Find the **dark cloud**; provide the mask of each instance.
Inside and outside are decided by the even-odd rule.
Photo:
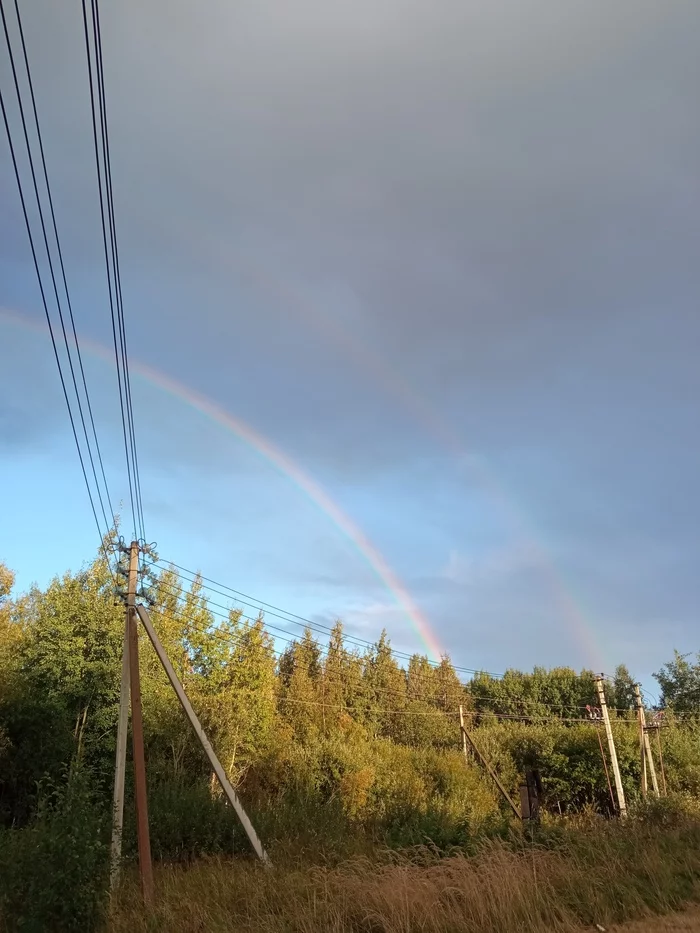
[[[656,619],[666,598],[677,617],[689,618],[697,599],[687,555],[697,548],[697,419],[700,274],[695,255],[700,232],[699,6],[691,0],[558,3],[544,0],[500,4],[362,2],[345,7],[304,0],[287,9],[267,1],[188,3],[107,5],[103,22],[116,206],[132,353],[212,398],[256,427],[323,481],[396,559],[448,636],[458,638],[467,594],[440,576],[451,552],[466,556],[479,547],[521,547],[530,537],[543,542],[588,591],[600,594],[599,619],[638,614],[645,599]],[[107,343],[110,331],[99,280],[100,247],[79,11],[41,3],[24,14],[67,261],[75,282],[80,329]],[[166,490],[194,470],[216,489],[229,477],[253,491],[260,466],[197,416],[180,415],[155,392],[137,387],[144,459]],[[486,646],[495,621],[523,602],[537,631],[557,622],[536,570],[507,573],[507,596],[480,579],[470,590],[469,618]],[[0,195],[12,205],[0,224],[0,257],[10,274],[0,299],[13,306],[36,307],[36,297],[17,283],[27,275],[5,152],[0,153]],[[46,429],[30,399],[5,406],[5,443],[25,444],[24,431]],[[465,451],[482,458],[484,467],[459,471]],[[153,492],[152,508],[166,516],[170,497]],[[338,577],[331,565],[315,571],[325,582]],[[252,504],[231,505],[254,520]],[[646,540],[665,554],[660,567]]]

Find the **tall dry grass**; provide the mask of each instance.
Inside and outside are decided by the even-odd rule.
[[[441,857],[425,848],[400,855],[381,852],[376,859],[354,858],[334,867],[306,867],[300,864],[281,864],[268,871],[254,863],[217,860],[199,862],[188,868],[160,866],[156,874],[158,902],[150,918],[144,915],[135,879],[129,879],[112,907],[109,928],[112,933],[137,933],[141,931],[256,933],[421,933],[502,933],[506,931],[567,931],[663,913],[700,899],[700,830],[697,826],[665,827],[634,825],[559,832],[539,843],[490,841],[472,858],[455,852]]]

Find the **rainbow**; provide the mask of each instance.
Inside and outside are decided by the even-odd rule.
[[[416,391],[406,379],[373,347],[360,339],[345,326],[337,316],[332,316],[314,302],[309,300],[298,291],[272,278],[267,268],[263,269],[247,260],[244,270],[245,278],[307,319],[315,330],[322,333],[391,396],[431,435],[471,471],[496,507],[515,538],[527,542],[533,560],[548,581],[553,598],[570,631],[574,634],[586,658],[597,671],[604,668],[605,664],[587,618],[550,556],[532,533],[532,522],[479,459],[471,456],[454,430]]]
[[[262,435],[241,419],[231,414],[212,400],[158,370],[131,358],[129,370],[166,393],[178,399],[213,422],[229,431],[255,451],[281,474],[289,480],[316,506],[324,513],[342,534],[350,540],[391,594],[410,622],[431,660],[437,661],[444,653],[436,636],[426,618],[417,607],[409,592],[382,555],[364,533],[316,481],[271,441]],[[42,325],[8,309],[0,309],[0,316],[10,323],[44,336],[48,336]],[[113,363],[113,355],[102,343],[80,336],[81,347],[94,356],[108,363]]]

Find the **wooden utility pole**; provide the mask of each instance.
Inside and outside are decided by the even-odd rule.
[[[660,728],[660,724],[656,725],[657,742],[662,779],[664,796],[667,796],[667,788],[663,758]]]
[[[121,864],[124,800],[124,791],[128,726],[130,678],[129,663],[129,629],[127,612],[125,619],[122,658],[119,717],[118,722],[113,803],[113,820],[110,873],[110,886],[113,891],[118,883]]]
[[[130,547],[129,571],[126,604],[126,612],[129,635],[129,661],[131,696],[132,742],[137,833],[140,878],[144,903],[149,907],[153,901],[153,876],[148,819],[146,776],[143,731],[138,642],[138,627],[135,603],[138,569],[139,544],[133,540]]]
[[[193,728],[228,799],[238,816],[257,855],[265,864],[270,865],[269,858],[253,826],[232,786],[201,725],[191,705],[183,687],[151,623],[148,611],[142,606],[137,606],[136,610],[157,655]]]
[[[634,685],[635,700],[640,728],[641,755],[642,763],[642,793],[646,797],[647,789],[647,766],[651,778],[654,795],[658,798],[660,796],[657,778],[646,722],[646,717],[639,684]]]
[[[606,759],[603,748],[599,725],[597,723],[595,727],[602,759],[608,788],[614,814],[615,806],[615,800]]]
[[[463,711],[463,707],[460,703],[459,709],[460,723],[460,727],[462,735],[463,752],[465,760],[468,764],[469,758],[467,739],[465,733],[464,715]]]
[[[608,709],[605,697],[603,682],[603,676],[601,675],[596,678],[596,685],[600,707],[608,741],[611,763],[616,787],[619,813],[622,818],[626,817],[627,813],[626,805],[619,767],[609,715]]]
[[[486,771],[487,771],[518,819],[522,818],[520,809],[516,805],[508,793],[495,772],[491,767],[479,750],[470,734],[467,731],[463,723],[463,714],[460,707],[460,727],[463,740],[463,745],[466,759],[467,757],[467,742],[469,743],[475,755]]]

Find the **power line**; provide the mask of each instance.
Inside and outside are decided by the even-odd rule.
[[[114,509],[112,504],[90,399],[73,311],[58,230],[54,205],[48,173],[33,83],[18,0],[15,0],[14,4],[30,96],[40,154],[57,251],[72,331],[86,403],[98,460],[107,500],[111,523],[114,522]]]
[[[0,1],[0,11],[12,73],[36,202],[61,329],[87,451],[100,507],[107,533],[112,523],[107,518],[87,428],[65,324],[42,205],[19,81],[5,12],[4,3]],[[18,8],[15,4],[18,17],[18,22],[37,133],[54,230],[69,307],[70,303],[52,199],[36,106],[30,70]],[[3,113],[14,166],[28,232],[31,239],[31,230],[21,185],[21,179],[16,159],[6,112],[3,104]],[[71,412],[71,419],[84,473],[85,481],[89,485],[68,396],[67,388],[60,369],[66,400]],[[49,323],[50,319],[45,293],[42,285],[42,298]],[[32,237],[31,241],[37,275],[41,279]],[[57,347],[51,329],[51,335],[57,361],[60,365]],[[89,405],[89,396],[81,362],[86,397]],[[73,323],[73,330],[79,357],[77,337]],[[96,512],[90,491],[91,504]],[[109,495],[105,480],[105,486],[109,503]],[[73,317],[71,309],[71,321]]]
[[[99,9],[99,0],[92,0],[93,30],[100,100],[101,119],[103,142],[103,153],[108,207],[118,310],[120,322],[120,337],[125,385],[131,449],[141,536],[145,541],[145,532],[140,477],[134,420],[123,301],[114,202],[108,122]]]
[[[548,716],[539,715],[535,712],[501,713],[482,705],[485,701],[503,705],[510,703],[528,704],[539,709],[584,711],[587,707],[567,704],[556,704],[530,697],[503,697],[474,693],[473,684],[459,681],[453,686],[461,688],[477,706],[471,712],[478,715],[485,713],[508,720],[521,721],[564,722],[589,722],[587,718],[568,717],[553,713]],[[433,689],[431,693],[417,692],[411,687],[412,680],[416,679],[425,685],[424,675],[409,674],[406,670],[400,669],[406,684],[406,690],[396,690],[380,685],[369,685],[372,691],[381,695],[391,695],[405,698],[409,703],[414,700],[436,703],[440,702],[439,683],[431,682]],[[202,634],[209,635],[234,645],[242,644],[242,636],[237,636],[215,627],[207,628],[189,622],[189,628]],[[178,609],[182,610],[189,594],[176,590],[159,579],[155,587],[175,599]],[[210,608],[212,605],[224,610],[228,608],[216,603],[210,603],[206,597],[198,597],[204,601],[203,608],[213,617],[228,620],[229,616]],[[267,629],[273,628],[262,618],[265,633],[270,637],[291,644],[298,643],[294,637],[283,637],[271,635]],[[238,620],[254,623],[259,620],[233,609],[228,612],[235,612]],[[345,681],[333,678],[329,680],[325,674],[327,682],[348,686]],[[274,655],[281,659],[285,652],[272,649]],[[625,713],[630,711],[610,708],[611,711]]]
[[[203,588],[227,597],[229,593],[238,598],[246,605],[256,608],[264,608],[267,614],[273,615],[280,613],[277,617],[292,624],[300,625],[325,633],[333,633],[331,628],[294,613],[285,610],[218,582],[195,571],[187,569],[173,561],[167,561],[160,558],[150,564],[162,570],[172,567],[183,573],[200,580]],[[502,674],[452,665],[454,670],[464,673],[476,675],[485,675],[496,678],[502,678]],[[347,633],[346,638],[364,647],[374,647],[375,643]],[[395,657],[410,661],[414,655],[392,649],[392,653]],[[439,667],[439,662],[428,660],[431,666]],[[190,584],[194,580],[185,580]],[[229,592],[220,592],[224,590]],[[218,592],[215,587],[219,588]]]
[[[0,102],[19,196],[36,274],[54,355],[66,404],[83,477],[85,483],[92,512],[101,542],[103,535],[80,443],[54,332],[32,232],[22,182],[3,94],[0,88]],[[5,14],[4,7],[0,1],[0,12],[2,16],[8,51],[12,60],[12,52]],[[13,63],[13,72],[15,80],[15,87],[19,97],[19,91],[16,73]],[[25,139],[28,145],[28,134],[24,123]],[[38,200],[38,190],[34,176],[35,190]]]
[[[134,535],[138,526],[141,531],[140,511],[137,501],[135,465],[132,461],[133,451],[131,421],[128,412],[128,399],[126,389],[126,374],[123,370],[125,360],[123,352],[123,323],[121,315],[115,263],[116,250],[113,234],[114,229],[110,207],[112,203],[109,193],[106,162],[104,174],[104,186],[98,138],[98,126],[97,109],[99,108],[100,134],[102,138],[103,159],[106,152],[101,87],[97,57],[97,45],[95,51],[98,89],[98,105],[95,100],[95,88],[86,1],[82,0],[83,23],[89,82],[94,153],[97,176],[103,248],[107,279],[108,291],[123,437]],[[95,28],[93,11],[93,33]],[[110,245],[108,246],[108,225]],[[113,255],[110,265],[110,251]]]

